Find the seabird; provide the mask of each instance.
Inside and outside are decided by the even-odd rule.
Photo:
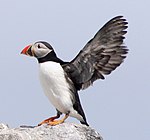
[[[39,41],[30,45],[29,45],[22,50],[21,54],[23,54],[37,58],[39,65],[39,75],[41,84],[43,88],[45,94],[56,109],[57,115],[53,117],[47,119],[41,122],[39,125],[45,124],[52,125],[56,125],[62,123],[70,116],[76,118],[83,124],[88,125],[83,109],[81,105],[78,93],[79,90],[83,90],[87,88],[91,85],[98,79],[105,79],[104,76],[109,74],[119,66],[124,60],[128,51],[127,47],[124,45],[123,40],[125,39],[124,35],[127,33],[126,29],[128,24],[126,20],[123,16],[117,16],[106,23],[84,47],[72,61],[68,62],[62,60],[58,58],[54,50],[50,44],[44,41]],[[66,114],[63,118],[57,121],[61,114]]]

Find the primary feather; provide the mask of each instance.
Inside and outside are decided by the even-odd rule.
[[[105,24],[96,34],[85,46],[79,53],[71,62],[64,66],[65,69],[70,76],[71,78],[78,90],[88,88],[95,80],[100,79],[105,79],[104,75],[108,75],[109,74],[119,66],[123,61],[126,56],[128,49],[123,44],[124,35],[127,31],[124,30],[127,28],[127,24],[126,20],[121,16],[117,16]]]

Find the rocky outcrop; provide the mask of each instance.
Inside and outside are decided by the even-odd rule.
[[[10,128],[6,125],[2,124],[0,124],[0,140],[102,140],[102,138],[95,130],[90,127],[85,126],[80,124],[66,123],[64,123],[56,126],[52,126],[44,125],[35,127],[27,126],[22,126],[18,128]]]

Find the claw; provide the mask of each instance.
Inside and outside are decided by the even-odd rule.
[[[47,124],[53,126],[57,125],[62,123],[68,118],[69,114],[66,114],[63,119],[59,120],[54,120],[60,117],[60,115],[55,116],[47,119],[38,124],[38,126],[45,124]]]
[[[38,126],[45,124],[47,124],[54,121],[56,119],[60,117],[61,116],[57,114],[57,116],[52,117],[45,120],[38,124]]]
[[[54,120],[47,123],[49,125],[54,126],[62,123],[68,118],[69,114],[66,114],[63,119],[59,120]]]

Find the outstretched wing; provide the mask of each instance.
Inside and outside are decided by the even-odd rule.
[[[64,67],[68,74],[70,75],[71,79],[74,83],[78,90],[88,88],[95,80],[100,79],[104,79],[104,75],[108,75],[109,74],[119,66],[123,61],[128,51],[127,47],[123,45],[124,35],[128,32],[124,30],[127,28],[127,24],[126,19],[125,19],[121,16],[117,16],[105,24],[96,34],[85,46],[73,60]]]

